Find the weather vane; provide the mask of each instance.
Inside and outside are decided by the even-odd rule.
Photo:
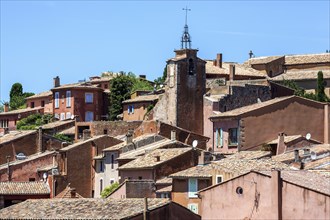
[[[190,35],[188,31],[187,18],[188,11],[191,11],[191,9],[188,9],[186,5],[186,8],[181,9],[186,11],[185,23],[184,30],[181,40],[181,46],[182,50],[183,48],[187,49],[188,47],[190,50],[191,46],[191,40]]]

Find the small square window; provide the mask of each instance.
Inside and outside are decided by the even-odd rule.
[[[223,182],[223,176],[221,175],[216,175],[216,184],[218,184],[222,182]]]
[[[238,143],[238,129],[236,128],[230,128],[229,130],[228,128],[229,138],[229,145],[237,145]]]
[[[85,93],[85,103],[93,103],[93,93]]]

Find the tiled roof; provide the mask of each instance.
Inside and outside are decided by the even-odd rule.
[[[127,145],[128,145],[125,140],[124,142],[118,144],[104,149],[103,151],[110,151],[119,150]],[[154,136],[158,136],[159,135],[151,134],[146,134],[139,136],[135,138],[132,140],[134,143],[140,141]],[[114,138],[120,139],[124,139],[123,140],[126,138],[125,134],[122,138],[118,136]]]
[[[296,69],[294,70],[288,70],[285,72],[284,73],[272,78],[268,77],[269,80],[279,81],[288,80],[293,80],[297,81],[302,80],[313,80],[317,79],[318,75],[319,69],[315,69],[305,70]],[[330,67],[329,67],[326,69],[322,67],[320,67],[323,73],[323,78],[326,79],[330,79]]]
[[[273,160],[281,162],[290,162],[294,161],[294,151],[289,151],[282,154],[278,155],[272,157]],[[318,145],[314,145],[309,148],[312,153],[312,151],[315,152],[317,156],[318,155],[330,152],[330,144],[320,144]],[[300,150],[299,151],[299,155],[300,157],[304,157],[304,150],[302,149]],[[305,157],[307,157],[306,155]]]
[[[232,63],[225,63],[225,61],[222,65],[222,68],[220,68],[216,66],[214,66],[213,61],[209,61],[209,59],[206,63],[205,68],[206,74],[212,74],[225,75],[229,75],[229,66],[230,64],[234,64],[235,66],[235,75],[242,76],[262,77],[266,77],[266,74],[252,68],[246,64]]]
[[[289,143],[302,137],[304,136],[300,135],[293,135],[291,136],[284,136],[284,143]],[[279,138],[275,139],[267,143],[268,144],[276,144],[278,143],[278,139]]]
[[[76,143],[70,145],[66,147],[60,149],[60,151],[67,151],[72,149],[83,144],[99,139],[104,137],[108,135],[98,135],[100,136],[95,136],[86,140],[80,141]]]
[[[165,187],[160,189],[155,192],[157,193],[163,193],[172,192],[172,185]]]
[[[167,177],[165,177],[156,181],[156,185],[168,184],[172,184],[172,180],[174,179]]]
[[[46,151],[41,153],[41,152],[34,154],[30,155],[26,155],[26,159],[22,160],[18,160],[12,161],[10,163],[11,167],[12,165],[16,165],[30,162],[31,161],[38,159],[42,157],[48,156],[55,153],[55,151]],[[0,164],[0,170],[5,169],[7,169],[7,163],[3,164]],[[38,169],[37,167],[37,169],[36,172]]]
[[[37,107],[33,108],[27,108],[15,110],[6,112],[2,112],[1,111],[0,116],[3,115],[9,115],[18,114],[22,113],[33,112],[33,111],[37,113],[40,112],[38,111],[45,108],[43,107]]]
[[[285,56],[285,65],[305,64],[314,63],[330,63],[330,53],[324,53],[320,54],[314,54],[296,55],[289,55]]]
[[[276,98],[263,102],[250,105],[235,109],[230,111],[224,112],[214,112],[216,113],[212,116],[209,118],[211,118],[232,117],[241,115],[255,110],[260,109],[264,107],[272,105],[292,98],[296,96],[286,96],[288,97],[284,97]]]
[[[212,168],[211,164],[206,164],[208,165],[199,165],[189,168],[185,170],[180,171],[170,175],[171,178],[178,178],[195,177],[204,178],[208,178],[212,177]]]
[[[28,200],[12,206],[0,210],[0,214],[1,218],[30,219],[77,219],[75,218],[84,219],[123,219],[142,214],[144,209],[144,199],[137,198],[131,199],[90,199],[82,198],[80,199],[54,199],[32,200]],[[152,199],[148,198],[148,209],[151,211],[169,204],[171,201],[168,199]]]
[[[62,121],[57,121],[46,124],[42,126],[42,129],[52,129],[63,125],[70,124],[71,124],[75,121],[73,120],[64,120]]]
[[[50,194],[50,190],[48,185],[44,182],[38,182],[40,181],[36,182],[0,182],[0,195],[45,195]]]
[[[278,59],[282,57],[285,57],[283,56],[267,56],[263,57],[258,57],[249,59],[246,63],[250,64],[251,65],[262,64],[266,64]]]
[[[34,130],[22,130],[18,131],[10,131],[9,133],[2,136],[0,136],[0,144],[2,144],[12,141],[16,139],[18,139],[22,137],[27,136],[31,134],[36,133],[36,131]]]
[[[269,157],[273,154],[269,151],[241,151],[234,154],[227,156],[227,158],[234,159],[247,159],[245,160],[254,159],[258,159],[266,157]]]
[[[50,91],[45,91],[47,92],[42,92],[38,94],[32,95],[34,96],[30,96],[24,99],[27,99],[25,100],[31,99],[45,97],[51,96],[52,94],[52,92]]]
[[[110,77],[106,77],[94,78],[89,81],[92,83],[98,82],[96,83],[103,82],[108,82],[115,77],[111,76],[108,76]]]
[[[167,139],[163,139],[165,140],[158,141],[154,143],[138,148],[134,150],[129,151],[121,154],[119,158],[117,158],[117,160],[126,159],[136,159],[138,156],[143,155],[147,152],[149,152],[153,150],[165,147],[169,145],[171,145],[175,144],[178,146],[184,146],[184,144],[180,142],[176,141],[169,140]],[[187,144],[186,146],[188,146]]]
[[[80,194],[76,192],[75,188],[72,188],[68,185],[62,192],[58,194],[55,198],[61,199],[65,199],[70,198],[70,199],[77,198],[83,198]],[[74,193],[71,192],[74,191]],[[75,197],[72,197],[73,196]]]
[[[323,176],[313,172],[301,170],[282,170],[281,173],[281,177],[284,181],[298,185],[303,187],[306,188],[329,195],[330,195],[330,179]],[[265,174],[269,176],[271,175],[271,171],[257,171],[264,174]]]
[[[62,86],[52,88],[51,90],[53,91],[54,90],[65,89],[69,88],[86,89],[93,89],[102,90],[102,88],[101,88],[96,85],[92,85],[92,84],[88,82],[84,82],[82,83],[77,83],[61,85]]]
[[[192,148],[172,148],[170,149],[157,149],[138,158],[130,162],[123,165],[118,168],[119,170],[130,169],[151,168],[152,168],[163,163],[181,155],[187,152],[192,150]],[[159,157],[159,161],[157,161],[157,157]]]
[[[69,135],[75,134],[75,126],[73,126],[60,132],[58,133],[62,134]]]
[[[330,155],[323,158],[319,159],[318,159],[314,161],[310,161],[304,164],[304,169],[307,170],[328,170],[330,173]]]
[[[279,169],[286,170],[290,170],[289,166],[283,163],[274,160],[268,159],[236,159],[226,158],[219,161],[212,162],[212,165],[215,170],[217,170],[225,172],[234,174],[234,176],[237,176],[248,172],[252,170],[270,170],[274,168]]]
[[[137,97],[133,99],[129,99],[122,102],[123,104],[128,103],[144,102],[151,102],[159,99],[159,95],[140,95],[142,96],[137,96]]]

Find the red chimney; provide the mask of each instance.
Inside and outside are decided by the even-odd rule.
[[[220,68],[222,68],[222,53],[218,53],[217,55],[216,62],[216,66]]]
[[[9,110],[9,103],[5,103],[4,106],[4,112],[8,112]]]

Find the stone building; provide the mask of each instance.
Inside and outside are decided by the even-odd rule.
[[[155,94],[152,94],[148,95],[143,95],[137,96],[134,98],[129,99],[122,102],[123,106],[123,120],[126,121],[139,121],[144,120],[148,118],[149,120],[153,118],[150,118],[146,117],[148,112],[150,111],[157,102],[159,97],[159,95]]]
[[[43,107],[44,109],[44,114],[52,114],[53,112],[53,95],[51,91],[46,91],[48,92],[44,92],[30,96],[25,99],[26,101],[26,107],[29,108]]]

